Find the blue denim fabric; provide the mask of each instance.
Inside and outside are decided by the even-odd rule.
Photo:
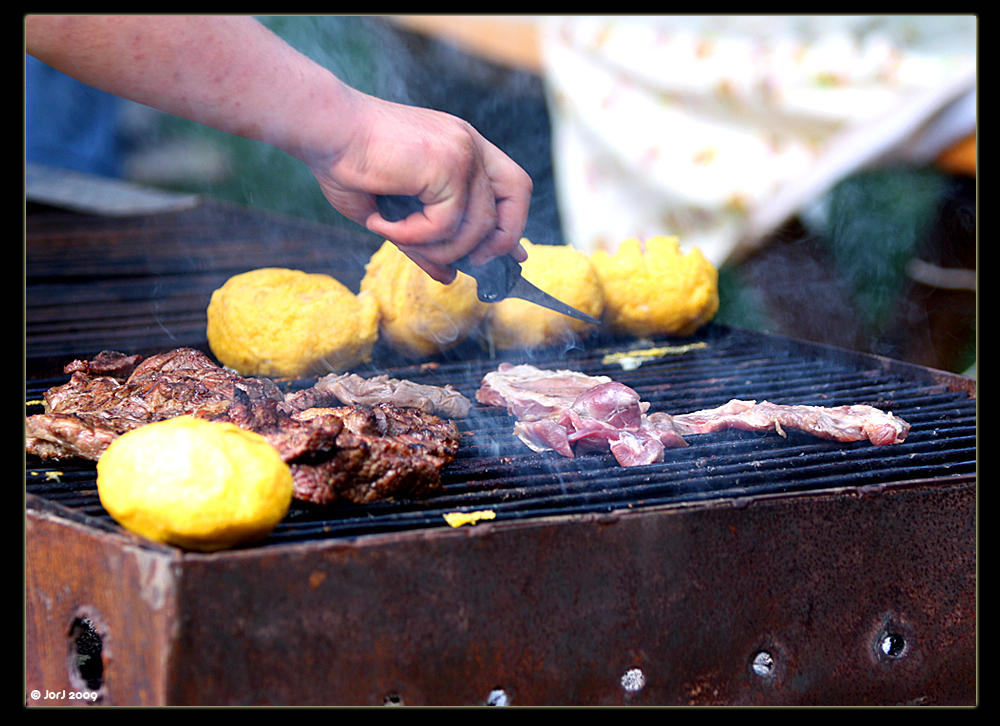
[[[88,86],[50,67],[30,56],[26,56],[25,81],[25,161],[112,177],[120,176],[123,145],[118,129],[121,100],[113,95]]]

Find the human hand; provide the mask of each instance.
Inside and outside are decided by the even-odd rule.
[[[467,255],[475,265],[508,253],[521,262],[527,257],[519,242],[526,222],[532,187],[530,177],[513,161],[485,139],[466,122],[445,113],[387,102],[354,90],[248,16],[32,16],[26,20],[26,48],[32,55],[98,88],[229,133],[272,144],[309,165],[327,198],[342,214],[395,243],[433,278],[449,283],[456,275],[451,263]],[[377,211],[376,194],[418,196],[424,211],[397,222],[386,221]]]
[[[465,121],[438,111],[400,105],[357,93],[352,120],[356,129],[340,155],[305,159],[330,203],[346,216],[394,243],[431,277],[446,284],[454,279],[455,271],[450,264],[467,255],[477,266],[508,253],[521,262],[527,257],[519,243],[526,221],[533,183],[527,173]],[[376,196],[389,194],[417,196],[423,204],[423,210],[398,221],[385,220],[377,210]]]

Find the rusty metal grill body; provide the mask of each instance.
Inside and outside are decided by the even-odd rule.
[[[48,692],[77,689],[107,704],[470,705],[501,698],[516,705],[851,704],[971,704],[976,700],[976,410],[974,385],[966,379],[895,362],[756,333],[711,326],[693,339],[655,341],[684,347],[628,371],[603,356],[649,342],[594,339],[582,347],[502,359],[608,375],[635,388],[654,411],[686,412],[740,398],[829,406],[863,402],[889,410],[913,424],[902,445],[835,444],[792,432],[787,437],[735,431],[689,437],[690,447],[668,451],[663,464],[621,469],[608,454],[569,459],[531,452],[512,436],[512,420],[504,411],[479,407],[463,424],[459,458],[444,472],[445,492],[431,500],[321,509],[298,504],[268,540],[254,548],[208,555],[185,553],[137,539],[119,529],[99,505],[92,463],[27,461],[27,685]],[[203,314],[211,290],[237,271],[275,264],[328,272],[356,288],[360,263],[337,254],[345,245],[325,230],[233,209],[210,207],[131,222],[56,217],[40,223],[36,265],[29,224],[27,401],[54,384],[53,366],[106,348],[149,353],[184,344],[205,349]],[[467,346],[429,365],[409,364],[383,351],[368,371],[456,386],[471,398],[483,375],[502,360]],[[81,623],[87,623],[102,644],[100,677],[89,681],[74,664]],[[85,261],[66,268],[42,258],[88,236],[106,257],[72,247]],[[491,522],[451,530],[442,514],[487,509],[497,514]],[[72,308],[71,323],[54,323],[68,296],[92,298]],[[149,254],[126,255],[127,241],[152,244]],[[123,290],[135,290],[139,301],[123,303]],[[178,246],[190,253],[178,269]]]

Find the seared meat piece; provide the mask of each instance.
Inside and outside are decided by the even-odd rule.
[[[235,401],[242,401],[246,410],[264,401],[279,402],[284,396],[273,382],[263,379],[246,379],[217,366],[204,354],[197,350],[184,348],[147,358],[136,366],[137,356],[116,358],[122,354],[103,353],[90,362],[74,361],[65,368],[72,374],[69,382],[45,393],[46,413],[29,417],[26,421],[26,450],[43,458],[77,457],[96,460],[116,436],[148,423],[184,415],[207,419],[225,417]],[[131,364],[109,368],[107,361],[131,358]]]
[[[79,371],[92,376],[109,376],[121,380],[126,380],[143,357],[136,355],[128,355],[114,351],[103,351],[90,361],[75,360],[64,368],[64,372],[69,374]]]
[[[387,404],[289,411],[282,393],[271,380],[241,377],[214,364],[205,354],[192,349],[180,349],[139,361],[139,357],[104,352],[92,361],[74,361],[65,370],[73,375],[68,383],[46,392],[46,413],[26,418],[26,452],[45,458],[79,457],[96,460],[117,436],[144,424],[183,415],[230,422],[264,436],[292,469],[296,498],[324,505],[340,499],[363,503],[400,496],[416,496],[433,492],[441,488],[440,470],[452,461],[460,443],[455,423],[412,408],[400,408]]]
[[[96,460],[120,433],[98,419],[83,415],[79,416],[70,414],[40,414],[26,418],[26,452],[44,459],[84,458]]]
[[[324,505],[343,498],[358,504],[400,497],[413,497],[431,494],[441,489],[440,470],[453,460],[459,445],[459,432],[453,422],[410,408],[398,408],[390,404],[379,404],[369,407],[311,408],[291,415],[291,422],[277,430],[262,432],[292,468],[296,498]]]
[[[468,399],[451,386],[440,387],[420,384],[406,380],[392,379],[385,375],[364,378],[355,374],[331,374],[320,379],[310,388],[286,396],[286,405],[292,410],[302,410],[312,407],[327,407],[339,405],[373,405],[381,403],[389,403],[400,408],[415,408],[424,412],[450,418],[464,418],[468,415],[471,405]]]

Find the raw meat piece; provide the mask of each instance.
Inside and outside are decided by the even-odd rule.
[[[896,444],[904,441],[911,425],[892,414],[867,405],[848,405],[836,407],[824,407],[801,405],[779,405],[765,401],[759,402],[734,399],[722,406],[671,417],[673,425],[682,434],[702,434],[732,428],[754,431],[772,431],[784,436],[784,429],[797,429],[824,439],[845,442],[868,440],[874,445]]]
[[[517,419],[514,434],[534,451],[553,450],[568,458],[591,451],[610,451],[622,466],[631,466],[662,461],[665,448],[688,445],[666,420],[653,425],[645,415],[649,406],[632,388],[603,376],[591,376],[571,371],[545,371],[530,365],[501,364],[497,370],[486,375],[477,394],[477,400],[488,405],[505,406]]]
[[[484,404],[502,407],[506,406],[510,414],[521,420],[536,420],[546,418],[571,406],[577,398],[599,384],[611,382],[610,378],[603,376],[589,376],[577,372],[562,370],[552,371],[539,369],[530,365],[513,365],[509,363],[501,363],[497,370],[486,375],[476,395],[477,400]]]
[[[867,440],[876,446],[904,442],[910,427],[908,423],[888,413],[867,405],[853,405],[827,408],[801,405],[780,405],[764,402],[732,400],[721,407],[672,416],[662,412],[647,413],[649,406],[633,389],[604,377],[594,377],[571,371],[545,371],[529,365],[514,366],[506,363],[485,376],[476,397],[483,404],[505,407],[516,419],[514,434],[534,451],[552,450],[568,458],[590,451],[610,451],[622,466],[631,466],[662,461],[665,448],[687,446],[684,436],[719,431],[732,428],[783,434],[785,429],[797,429],[821,438],[844,442]]]

